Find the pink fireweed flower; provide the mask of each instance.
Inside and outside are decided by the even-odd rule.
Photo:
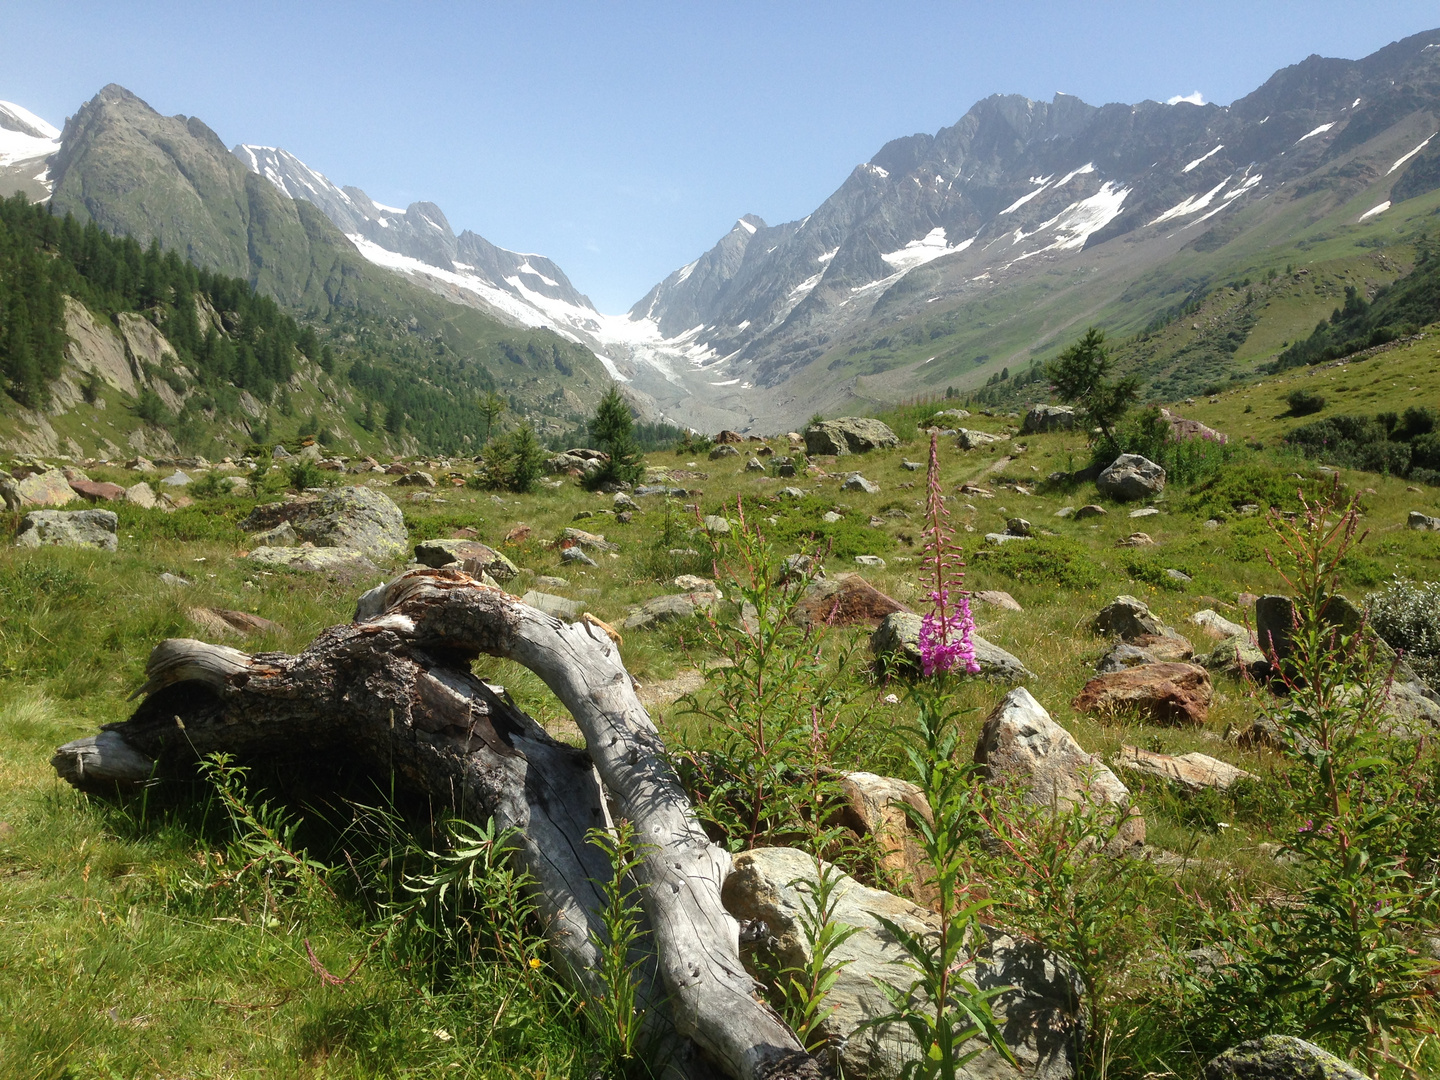
[[[973,639],[974,626],[967,594],[958,588],[964,581],[964,565],[947,520],[949,516],[941,489],[937,434],[932,431],[928,469],[925,559],[928,596],[933,608],[922,619],[919,642],[923,675],[927,676],[960,667],[969,674],[977,674],[980,670],[975,658]],[[955,599],[951,599],[951,586],[957,586]]]

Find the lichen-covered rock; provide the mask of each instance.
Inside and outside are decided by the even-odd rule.
[[[379,568],[362,552],[346,548],[303,545],[284,547],[280,546],[258,547],[249,554],[248,560],[261,566],[276,567],[299,571],[333,574],[342,579],[349,580],[380,573]]]
[[[878,494],[881,490],[880,485],[869,480],[862,475],[857,473],[848,477],[842,485],[842,490],[863,492],[869,494]]]
[[[1269,1035],[1260,1039],[1240,1044],[1222,1053],[1206,1064],[1204,1071],[1205,1080],[1369,1080],[1366,1076],[1351,1067],[1343,1060],[1308,1042],[1292,1036]]]
[[[89,547],[114,553],[118,547],[116,532],[118,521],[116,513],[104,510],[65,511],[55,510],[38,510],[25,514],[15,541],[16,546],[36,548],[46,546]]]
[[[9,478],[0,481],[0,494],[7,509],[13,512],[32,508],[55,507],[66,505],[77,497],[62,471],[58,469],[48,469],[19,479]]]
[[[477,541],[461,539],[433,539],[414,545],[415,560],[431,567],[441,567],[453,562],[465,564],[466,572],[476,576],[481,572],[488,573],[495,581],[503,583],[515,577],[519,572],[517,567],[504,555]]]
[[[860,453],[897,446],[899,441],[891,429],[878,419],[864,417],[847,417],[822,421],[807,428],[804,434],[806,453],[817,455],[836,455],[848,453]]]
[[[1130,809],[1129,791],[1098,755],[1087,754],[1067,730],[1059,726],[1024,687],[1012,689],[985,721],[974,756],[992,782],[1018,785],[1026,794],[1031,804],[1038,807],[1086,806],[1123,815],[1114,843],[1121,849],[1145,842],[1144,818]]]
[[[1174,756],[1154,752],[1122,744],[1120,752],[1112,760],[1118,767],[1174,782],[1190,790],[1198,791],[1206,788],[1227,789],[1240,780],[1258,780],[1255,775],[1228,763],[1200,753],[1190,753]]]
[[[1221,641],[1208,653],[1195,657],[1195,662],[1213,672],[1219,672],[1238,678],[1247,676],[1260,681],[1269,675],[1270,666],[1263,652],[1249,642],[1248,636],[1235,636]]]
[[[404,558],[408,551],[408,534],[401,511],[387,496],[370,488],[353,486],[334,489],[323,494],[257,506],[240,526],[247,531],[271,530],[288,521],[298,541],[320,548],[333,548],[356,552],[374,563],[394,562]]]
[[[622,624],[622,629],[638,629],[671,621],[692,619],[699,613],[713,608],[719,598],[715,592],[695,591],[686,593],[666,595],[653,598],[631,611]]]
[[[1145,603],[1134,597],[1122,594],[1099,611],[1091,623],[1092,632],[1117,637],[1124,641],[1133,642],[1142,636],[1177,637],[1177,633],[1155,616]]]
[[[1076,422],[1076,412],[1073,407],[1038,404],[1031,407],[1022,421],[1021,433],[1026,434],[1047,432],[1061,430],[1072,430]]]
[[[740,452],[734,445],[728,444],[720,444],[712,448],[708,455],[711,460],[716,460],[732,456],[739,456]]]
[[[1096,480],[1097,487],[1103,495],[1118,501],[1135,501],[1152,498],[1162,492],[1165,486],[1166,474],[1162,467],[1140,455],[1122,454],[1113,463],[1100,473]]]
[[[938,920],[934,914],[898,896],[866,887],[840,873],[835,886],[834,922],[859,928],[830,955],[840,969],[825,1001],[828,1014],[820,1026],[844,1075],[869,1080],[895,1080],[920,1051],[904,1024],[862,1029],[865,1022],[894,1010],[876,980],[904,992],[915,976],[903,963],[904,951],[880,918],[917,933],[934,933]],[[991,1002],[1002,1032],[1028,1080],[1068,1080],[1073,1077],[1083,1035],[1082,982],[1068,961],[1038,945],[986,927],[975,968],[968,973],[981,989],[1010,987]],[[807,897],[813,895],[818,870],[814,857],[797,849],[776,847],[739,854],[721,892],[726,908],[747,927],[760,929],[742,949],[742,959],[754,973],[766,962],[800,966],[810,959],[802,922]],[[988,1048],[967,1065],[964,1075],[976,1079],[1016,1076],[1013,1069]]]

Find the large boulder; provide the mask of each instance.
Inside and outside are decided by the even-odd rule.
[[[1024,687],[1012,689],[984,722],[974,757],[992,783],[1015,785],[1037,808],[1082,806],[1122,815],[1114,843],[1120,850],[1145,842],[1144,818],[1130,808],[1130,791],[1097,755],[1087,754],[1067,730],[1059,726]]]
[[[1086,683],[1071,704],[1077,711],[1087,713],[1138,712],[1142,717],[1161,723],[1203,725],[1213,696],[1210,675],[1203,666],[1187,663],[1152,663],[1100,675]]]
[[[1244,637],[1248,642],[1249,632],[1246,627],[1228,620],[1212,609],[1207,608],[1192,614],[1188,621],[1194,625],[1199,626],[1215,639],[1220,640],[1233,637]]]
[[[433,539],[416,544],[414,551],[416,561],[437,568],[458,562],[464,565],[466,572],[476,576],[480,573],[487,573],[497,582],[503,583],[515,577],[519,572],[517,567],[504,555],[477,541],[461,539]]]
[[[118,546],[116,531],[119,521],[115,513],[105,510],[66,511],[52,510],[36,510],[25,515],[15,542],[17,546],[37,548],[47,546],[90,547],[111,552],[116,551]]]
[[[812,581],[801,595],[791,616],[792,620],[804,626],[827,625],[841,627],[860,625],[878,626],[887,616],[897,612],[909,612],[909,608],[876,589],[857,573],[841,573],[833,577]]]
[[[1073,429],[1076,423],[1076,412],[1073,407],[1038,404],[1031,407],[1022,421],[1021,434],[1028,434]]]
[[[317,548],[332,548],[359,553],[374,563],[394,562],[404,558],[408,551],[408,534],[401,511],[387,496],[370,488],[354,486],[334,489],[323,494],[257,506],[241,524],[241,528],[251,532],[272,531],[282,524],[288,524],[301,545],[308,543]]]
[[[71,489],[79,496],[92,502],[107,502],[116,501],[124,498],[126,494],[126,489],[120,485],[108,482],[100,482],[91,480],[87,478],[80,478],[70,480]]]
[[[16,511],[37,507],[56,507],[65,505],[77,497],[62,471],[58,469],[48,469],[19,479],[9,478],[0,481],[0,494],[8,510]]]
[[[1318,1046],[1293,1036],[1268,1035],[1260,1039],[1240,1044],[1220,1054],[1205,1065],[1204,1080],[1369,1080],[1366,1076]]]
[[[897,446],[899,441],[891,429],[881,421],[866,417],[848,417],[818,422],[808,427],[804,434],[806,453],[814,455],[836,455],[848,453],[860,453]]]
[[[1264,653],[1250,642],[1247,636],[1235,636],[1219,641],[1209,653],[1194,657],[1196,662],[1212,672],[1224,673],[1236,678],[1249,677],[1258,681],[1267,677],[1270,672],[1270,666]]]
[[[923,792],[915,784],[900,779],[861,771],[838,774],[839,793],[844,802],[837,809],[836,822],[864,838],[872,838],[878,851],[880,865],[894,881],[899,882],[909,899],[928,908],[937,896],[935,888],[925,880],[933,876],[911,823],[910,812],[918,814],[924,821],[933,823],[933,816]]]
[[[922,616],[906,611],[887,614],[871,636],[870,650],[884,671],[898,673],[915,673],[921,671],[921,658],[919,642]],[[972,633],[972,644],[981,675],[998,681],[1021,682],[1035,677],[1018,658],[980,636]]]
[[[1008,434],[994,434],[962,428],[957,431],[957,446],[963,450],[970,450],[1009,439]]]
[[[1131,596],[1122,594],[1099,611],[1091,623],[1091,629],[1095,633],[1119,638],[1123,641],[1133,642],[1142,637],[1178,637],[1177,633],[1158,618],[1143,601]]]
[[[879,982],[905,993],[916,976],[904,963],[905,954],[881,917],[913,933],[935,933],[939,920],[933,913],[897,896],[866,887],[840,873],[835,886],[834,922],[859,928],[831,954],[832,962],[842,965],[826,998],[826,1017],[820,1026],[844,1075],[862,1080],[893,1080],[921,1051],[905,1025],[861,1028],[867,1021],[894,1011]],[[1074,1076],[1084,1028],[1081,979],[1068,962],[1040,945],[987,928],[975,967],[967,973],[981,989],[1010,987],[991,1002],[1002,1034],[1021,1065],[1021,1075],[1034,1080],[1067,1080]],[[765,930],[742,948],[742,960],[754,974],[772,966],[801,966],[811,959],[802,920],[818,879],[815,858],[797,849],[773,847],[745,852],[737,856],[721,895],[727,909],[747,927]],[[966,1066],[965,1075],[976,1078],[1016,1076],[1016,1072],[988,1048]]]
[[[586,606],[583,602],[571,600],[563,597],[532,590],[525,593],[522,598],[522,602],[556,618],[572,621],[579,618]]]
[[[303,545],[299,546],[274,546],[258,547],[249,554],[248,561],[261,566],[328,574],[346,582],[380,573],[379,568],[362,552],[346,548]]]
[[[1162,492],[1165,486],[1166,474],[1162,467],[1140,455],[1122,454],[1096,478],[1096,483],[1101,494],[1118,501],[1134,501],[1151,499]]]
[[[1184,418],[1161,407],[1159,414],[1170,423],[1173,437],[1178,441],[1200,438],[1221,444],[1228,443],[1228,436],[1198,421]]]

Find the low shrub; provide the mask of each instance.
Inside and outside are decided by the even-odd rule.
[[[1278,466],[1250,460],[1237,463],[1198,483],[1176,501],[1178,509],[1201,518],[1221,518],[1234,514],[1243,505],[1257,505],[1261,511],[1274,507],[1284,510],[1299,509],[1299,491],[1314,492],[1318,483],[1313,480],[1298,480]]]
[[[1291,414],[1295,416],[1309,415],[1321,411],[1327,402],[1324,396],[1305,389],[1297,389],[1286,396],[1285,400],[1289,406]]]
[[[1101,581],[1101,568],[1079,544],[1062,538],[1042,538],[1027,542],[1005,544],[976,551],[969,560],[974,569],[997,573],[1019,583],[1030,584],[1052,584],[1074,589],[1095,587]]]
[[[836,558],[847,561],[858,555],[883,555],[894,550],[896,542],[888,532],[868,526],[868,517],[852,511],[843,515],[838,522],[824,522],[821,517],[836,506],[832,497],[812,495],[784,506],[777,515],[778,525],[762,529],[772,544],[788,552],[807,550],[827,550]]]
[[[1371,625],[1385,642],[1402,653],[1403,657],[1420,676],[1433,686],[1440,677],[1440,582],[1416,582],[1397,576],[1384,589],[1367,596],[1367,608]]]
[[[1431,478],[1440,472],[1440,434],[1432,430],[1437,419],[1433,409],[1412,406],[1401,418],[1393,413],[1381,413],[1376,416],[1338,415],[1304,425],[1292,431],[1284,441],[1307,457],[1340,466],[1433,482]]]

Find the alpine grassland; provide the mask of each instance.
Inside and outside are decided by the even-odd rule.
[[[987,996],[966,980],[976,933],[996,926],[1064,955],[1083,976],[1085,1025],[1075,1059],[1083,1077],[1199,1077],[1208,1058],[1237,1041],[1269,1033],[1302,1034],[1377,1077],[1418,1077],[1435,1071],[1437,761],[1430,732],[1403,731],[1386,721],[1382,694],[1395,662],[1366,630],[1330,631],[1322,606],[1342,593],[1431,672],[1435,632],[1420,601],[1440,578],[1440,533],[1408,528],[1411,511],[1440,516],[1440,488],[1301,452],[1287,398],[1297,388],[1324,393],[1324,410],[1374,416],[1440,400],[1439,338],[1427,330],[1386,350],[1243,380],[1176,410],[1229,436],[1224,461],[1174,480],[1152,501],[1115,503],[1096,490],[1085,431],[1020,435],[1019,414],[981,406],[956,424],[1004,438],[967,452],[938,437],[932,489],[922,468],[932,440],[919,424],[963,397],[891,414],[899,447],[805,463],[782,437],[712,459],[701,440],[642,457],[657,494],[631,494],[636,510],[570,476],[493,483],[471,459],[406,459],[441,482],[418,492],[378,473],[329,480],[376,485],[402,508],[411,541],[466,535],[496,547],[522,569],[506,590],[560,593],[619,631],[620,649],[712,839],[733,851],[783,844],[813,853],[822,885],[808,908],[812,963],[770,970],[764,990],[821,1053],[837,948],[855,940],[830,920],[838,872],[895,892],[907,887],[875,845],[833,816],[839,775],[854,770],[911,780],[940,804],[922,844],[947,929],[939,940],[905,941],[914,968],[892,1016],[934,1042],[923,1075],[958,1075],[970,1051],[994,1038]],[[609,896],[607,998],[587,1002],[554,971],[502,836],[408,790],[388,771],[334,770],[307,760],[213,760],[185,780],[166,777],[118,798],[79,794],[57,779],[49,759],[58,745],[129,716],[150,650],[167,637],[207,637],[251,652],[300,651],[324,628],[351,620],[357,596],[404,566],[353,579],[268,568],[244,558],[254,539],[238,525],[254,506],[317,479],[261,462],[248,495],[196,474],[188,506],[170,513],[120,503],[117,550],[0,548],[0,1073],[23,1078],[644,1076],[651,1065],[628,1007],[637,895],[620,887]],[[1014,803],[970,765],[982,722],[1009,688],[956,667],[930,675],[876,672],[868,625],[808,625],[791,616],[821,569],[831,579],[850,571],[920,615],[964,588],[975,633],[1021,659],[1029,692],[1084,749],[1115,768],[1147,826],[1143,849],[1112,855],[1111,821]],[[1140,599],[1204,653],[1216,644],[1189,617],[1205,608],[1254,630],[1254,596],[1298,596],[1299,658],[1277,683],[1218,672],[1204,723],[1162,726],[1126,709],[1080,712],[1071,705],[1112,643],[1090,629],[1096,612],[1122,593]],[[1250,774],[1231,788],[1196,790],[1125,767],[1120,748],[1215,757]],[[572,720],[535,674],[512,663],[481,659],[473,666],[561,739],[580,741]],[[626,617],[684,573],[712,580],[721,596],[710,612],[626,629]],[[554,542],[567,527],[602,533],[618,550],[567,562]],[[203,609],[237,610],[269,620],[249,638],[217,630]],[[941,583],[930,559],[938,507],[949,530]],[[86,468],[91,480],[135,483],[136,472],[104,463]],[[608,849],[621,867],[633,865],[637,842],[622,831]],[[1018,517],[1030,524],[1031,540],[989,543]],[[1275,740],[1238,738],[1267,717]],[[774,475],[777,456],[798,461],[795,478]],[[975,598],[1004,590],[1020,611]],[[842,489],[853,471],[879,491]],[[1094,503],[1104,515],[1063,513]]]

